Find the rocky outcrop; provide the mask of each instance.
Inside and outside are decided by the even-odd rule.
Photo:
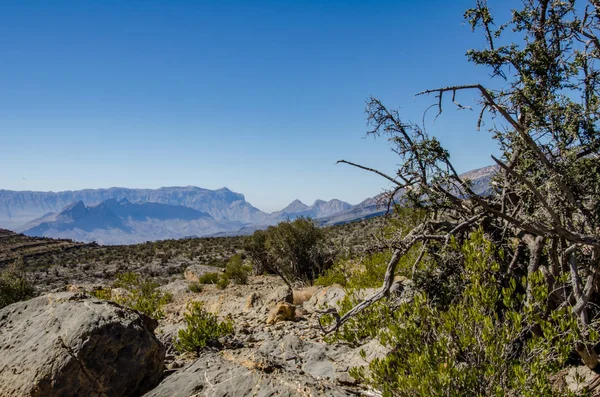
[[[218,267],[202,265],[192,265],[187,267],[184,272],[184,276],[187,281],[194,282],[198,282],[199,277],[205,274],[212,273],[220,273],[224,270]]]
[[[28,301],[16,303],[0,310],[0,396],[41,396],[45,397],[62,396],[128,396],[139,395],[159,383],[163,373],[164,348],[152,333],[157,325],[156,321],[132,310],[76,292],[62,292],[42,296]]]
[[[316,379],[297,368],[286,370],[284,377],[279,363],[266,361],[266,357],[253,355],[249,356],[240,352],[230,352],[216,353],[208,351],[201,355],[199,359],[165,379],[158,387],[148,393],[143,397],[190,397],[194,396],[213,397],[229,396],[233,397],[252,396],[277,397],[304,396],[308,397],[327,396],[339,397],[356,395],[345,390],[338,385],[325,379],[321,380]]]

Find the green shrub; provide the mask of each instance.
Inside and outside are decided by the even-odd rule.
[[[229,285],[230,281],[229,277],[226,273],[222,273],[216,285],[218,289],[224,289]]]
[[[189,302],[187,306],[187,313],[184,315],[186,323],[186,328],[178,331],[178,339],[175,343],[175,348],[181,352],[197,352],[203,348],[217,342],[218,338],[227,335],[232,334],[234,330],[232,321],[228,320],[220,322],[215,314],[206,311],[203,307],[202,302]]]
[[[202,292],[202,284],[201,284],[197,282],[193,282],[188,284],[188,287],[191,292],[198,293]]]
[[[241,254],[237,254],[232,257],[228,262],[226,266],[225,272],[231,281],[232,280],[235,284],[247,284],[248,276],[251,269],[249,266],[244,265],[243,260]]]
[[[95,290],[91,292],[91,296],[92,295],[99,299],[104,300],[111,300],[111,292],[112,288],[108,287],[103,287]]]
[[[314,285],[319,286],[329,286],[334,284],[338,284],[344,287],[347,285],[347,277],[340,263],[335,263],[337,264],[329,269],[315,280]]]
[[[253,265],[256,272],[266,271],[277,274],[289,285],[296,280],[305,281],[312,281],[322,274],[328,264],[330,256],[325,247],[325,233],[310,218],[299,218],[293,221],[286,221],[270,227],[265,231],[257,231],[249,239],[244,248]]]
[[[0,273],[0,309],[10,304],[24,300],[30,299],[34,293],[34,289],[32,285],[28,280],[25,273],[23,260],[19,258]]]
[[[217,284],[220,278],[221,273],[207,273],[203,274],[199,277],[198,282],[201,284]]]
[[[165,315],[162,309],[165,304],[171,301],[171,294],[160,291],[158,283],[152,280],[141,278],[138,274],[131,272],[128,272],[117,275],[112,288],[123,288],[129,292],[113,299],[115,302],[139,311],[149,316],[156,318],[161,318]],[[97,290],[92,294],[101,299],[112,300],[112,289],[103,289]]]
[[[429,396],[433,395],[456,396],[502,396],[506,395],[535,396],[563,395],[563,391],[554,389],[549,376],[564,365],[577,341],[588,343],[598,338],[598,323],[593,323],[588,334],[583,336],[576,319],[567,307],[555,309],[549,317],[545,317],[549,294],[541,271],[530,277],[533,301],[528,302],[522,292],[523,279],[507,278],[495,258],[502,255],[483,236],[483,232],[476,232],[460,247],[453,242],[450,250],[461,254],[464,270],[460,272],[464,286],[458,296],[445,306],[432,303],[424,292],[417,292],[413,299],[392,305],[390,301],[383,300],[372,306],[342,328],[337,337],[355,342],[358,337],[375,337],[390,350],[386,357],[373,360],[368,369],[354,368],[350,374],[382,392],[384,396]],[[353,305],[342,302],[342,312]]]

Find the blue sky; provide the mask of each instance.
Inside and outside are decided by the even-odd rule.
[[[210,1],[51,1],[1,1],[0,7],[0,190],[68,190],[117,186],[155,188],[163,186],[193,185],[213,189],[225,186],[241,193],[258,208],[268,211],[278,210],[296,198],[310,204],[316,199],[338,198],[355,204],[389,186],[378,176],[334,162],[342,158],[393,173],[398,160],[383,140],[365,139],[364,103],[370,94],[396,109],[408,120],[419,121],[434,98],[413,98],[418,91],[452,84],[489,83],[488,71],[468,63],[464,55],[466,49],[483,47],[482,36],[463,24],[462,15],[475,1]],[[496,148],[486,131],[475,131],[476,112],[455,111],[448,102],[445,113],[433,123],[433,114],[426,121],[427,130],[447,145],[460,172],[487,165]],[[507,2],[495,1],[491,6],[505,13]],[[474,104],[471,96],[463,96],[464,105]]]

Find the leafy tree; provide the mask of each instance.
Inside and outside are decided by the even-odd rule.
[[[311,281],[318,277],[325,269],[328,260],[328,256],[324,246],[325,234],[310,218],[299,218],[293,221],[282,222],[276,226],[271,226],[265,231],[256,231],[246,245],[245,250],[249,258],[254,265],[255,270],[265,270],[277,274],[289,285],[296,280]]]

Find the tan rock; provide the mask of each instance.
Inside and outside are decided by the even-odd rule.
[[[248,297],[246,301],[245,307],[245,311],[247,311],[255,307],[258,303],[260,299],[260,295],[256,292],[252,292]]]
[[[270,325],[275,324],[280,321],[291,321],[295,319],[295,308],[292,304],[285,302],[280,302],[269,312],[266,323]]]

